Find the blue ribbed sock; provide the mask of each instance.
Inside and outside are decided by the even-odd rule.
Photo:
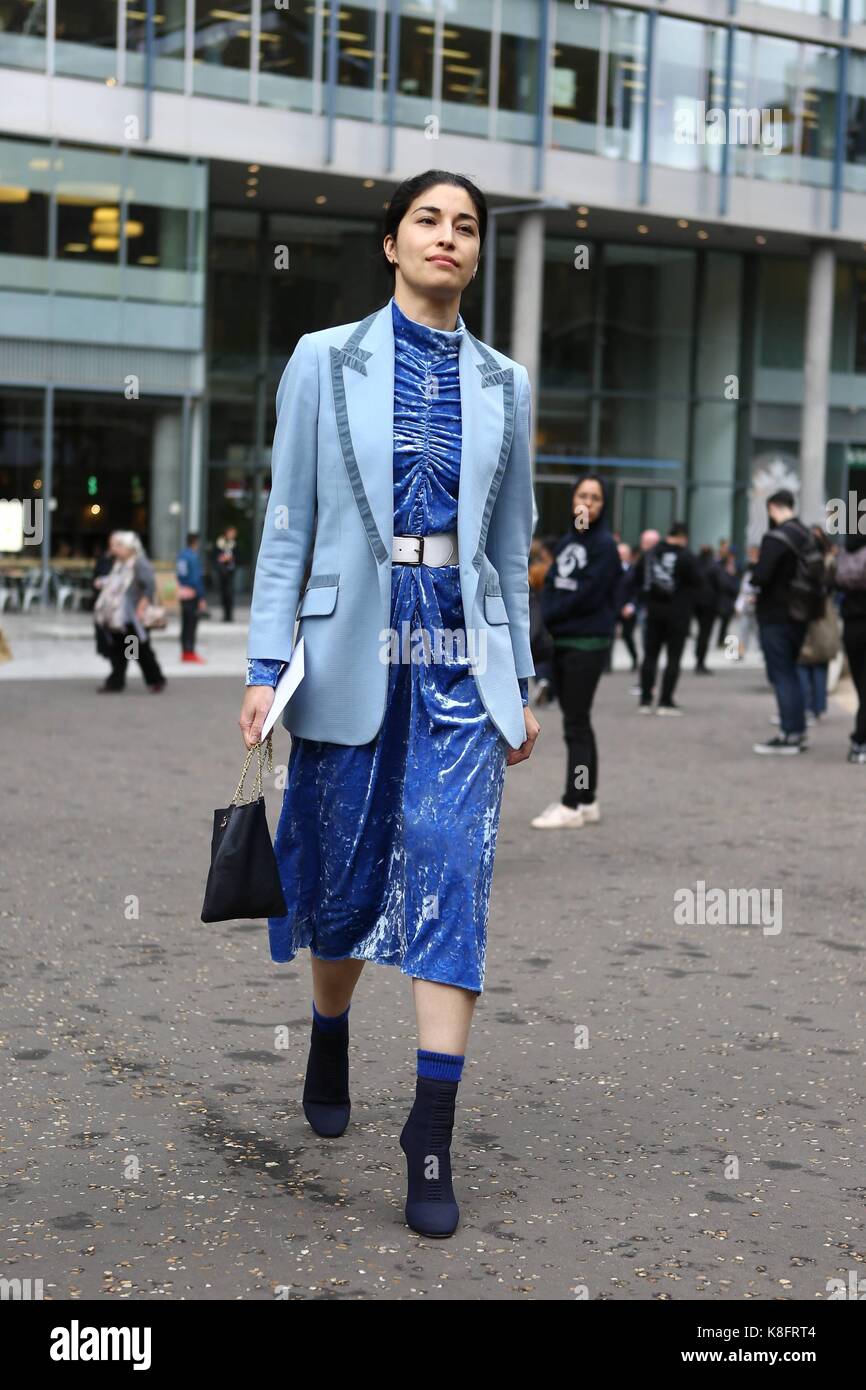
[[[449,1054],[420,1049],[417,1049],[417,1076],[431,1079],[460,1082],[465,1056],[458,1054]]]
[[[321,1014],[316,1007],[314,1000],[312,1005],[313,1013],[313,1020],[319,1028],[326,1032],[339,1032],[348,1021],[350,1005],[340,1014],[335,1016],[329,1016]]]

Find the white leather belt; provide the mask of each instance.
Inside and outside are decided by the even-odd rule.
[[[458,554],[458,537],[456,531],[422,536],[414,535],[394,535],[392,547],[392,559],[394,563],[440,566],[459,563]]]

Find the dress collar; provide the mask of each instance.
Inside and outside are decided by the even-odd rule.
[[[430,327],[411,318],[403,312],[393,295],[391,299],[392,317],[395,336],[429,349],[448,352],[458,349],[466,327],[463,319],[458,311],[457,326],[454,330],[444,330]]]

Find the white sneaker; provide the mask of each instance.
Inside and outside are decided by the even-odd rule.
[[[538,816],[531,821],[531,825],[536,828],[579,828],[585,823],[581,807],[574,809],[566,806],[561,802],[552,803]]]
[[[596,798],[595,802],[588,804],[582,804],[580,808],[584,824],[596,824],[600,822],[601,817],[599,800]]]

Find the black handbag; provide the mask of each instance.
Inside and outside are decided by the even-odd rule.
[[[259,742],[249,749],[237,789],[229,806],[215,811],[210,864],[201,916],[203,923],[287,915],[287,910],[267,821],[262,783],[265,746]],[[243,785],[254,753],[258,753],[258,764],[251,799],[243,798]],[[267,740],[268,771],[273,772],[273,752],[270,734]]]

